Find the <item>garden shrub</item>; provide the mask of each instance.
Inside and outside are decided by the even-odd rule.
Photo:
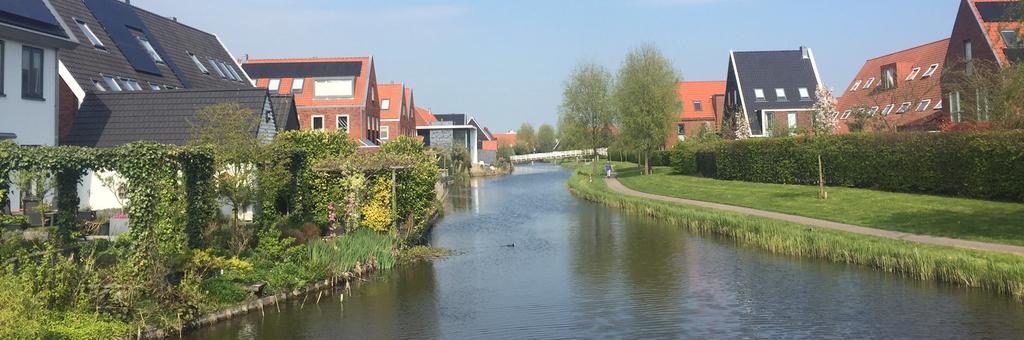
[[[697,163],[696,158],[698,146],[694,143],[684,142],[680,142],[675,144],[670,152],[670,163],[674,172],[677,174],[686,175],[693,175],[697,173]]]
[[[872,134],[852,134],[831,136],[757,139],[716,143],[700,151],[697,156],[698,167],[705,176],[719,179],[788,184],[816,184],[818,180],[818,155],[822,158],[826,185],[866,188],[890,191],[958,196],[987,199],[1024,200],[1024,131],[987,131],[979,132]]]

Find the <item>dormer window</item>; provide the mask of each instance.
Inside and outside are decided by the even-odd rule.
[[[161,57],[146,37],[141,35],[137,35],[136,37],[139,42],[142,46],[147,52],[154,61],[158,63],[165,63]]]
[[[892,89],[896,87],[895,78],[895,67],[888,67],[883,70],[883,76],[881,86],[882,84],[883,89]]]
[[[755,101],[760,102],[765,102],[766,100],[765,96],[764,91],[763,89],[754,89],[755,99]]]
[[[861,80],[856,80],[856,81],[853,85],[850,90],[850,92],[854,92],[859,89],[860,85],[862,84]]]
[[[196,55],[190,52],[186,52],[199,70],[204,74],[208,74],[210,73],[208,69],[204,66]]]
[[[785,90],[782,88],[776,88],[775,90],[776,98],[777,102],[784,102],[788,101]]]
[[[864,83],[863,89],[867,89],[873,85],[876,78],[872,77],[870,78],[869,78],[865,84]]]
[[[279,92],[280,84],[280,79],[276,78],[275,78],[268,80],[268,89],[271,94],[276,94]]]
[[[102,49],[106,49],[104,45],[87,24],[81,20],[75,19],[76,22],[83,33],[95,48]]]
[[[800,96],[800,100],[803,101],[810,101],[811,99],[808,88],[799,88],[798,91]]]
[[[922,76],[922,79],[928,77],[932,76],[937,70],[937,69],[939,66],[939,64],[932,64],[926,71]]]
[[[914,67],[911,72],[909,76],[905,79],[908,81],[910,81],[915,80],[919,73],[920,73],[921,69],[920,67]]]

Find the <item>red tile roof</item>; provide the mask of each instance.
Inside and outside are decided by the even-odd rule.
[[[838,100],[837,109],[840,114],[840,132],[848,132],[847,122],[853,122],[853,117],[849,116],[843,119],[847,112],[860,108],[871,110],[878,108],[877,114],[881,114],[889,104],[894,106],[885,118],[901,130],[938,130],[938,118],[942,117],[941,108],[942,94],[940,81],[944,61],[949,43],[948,38],[867,60],[852,82],[844,89],[845,93]],[[885,89],[882,85],[884,81],[883,69],[895,67],[895,89]],[[907,102],[911,103],[908,111],[904,113],[897,113],[901,106]],[[939,65],[932,75],[925,77],[926,73],[931,65]],[[925,100],[929,101],[924,111],[917,111],[918,106]],[[871,82],[870,86],[865,88],[867,82]],[[910,78],[916,69],[916,75]]]
[[[517,134],[513,132],[502,134],[493,134],[498,143],[502,143],[509,146],[514,146],[517,141]]]
[[[1007,46],[1003,38],[999,32],[1004,29],[1024,29],[1024,24],[1017,20],[1009,20],[993,22],[988,22],[984,20],[977,6],[978,3],[1006,3],[1013,4],[1020,1],[992,0],[966,0],[971,4],[970,8],[985,34],[989,44],[999,60],[999,65],[1007,65],[1007,59],[1004,50]]]
[[[432,123],[437,121],[437,119],[429,110],[419,107],[415,107],[416,122],[416,126],[426,126]]]
[[[726,86],[726,81],[688,81],[677,83],[677,95],[682,105],[682,109],[679,115],[680,120],[701,120],[716,119],[713,109],[713,102],[712,97],[715,95],[724,95]],[[701,111],[696,111],[695,102],[700,102]]]
[[[287,58],[265,59],[249,59],[245,64],[302,63],[335,62],[361,62],[361,68],[359,75],[356,79],[353,99],[319,100],[313,101],[313,82],[311,77],[305,77],[304,87],[306,88],[301,96],[296,96],[296,103],[298,107],[314,105],[320,106],[327,105],[366,105],[369,100],[367,97],[368,81],[375,77],[375,72],[371,57],[339,57],[323,58],[314,57],[310,58]],[[287,91],[281,91],[281,93],[288,93],[293,80],[290,78],[281,78],[281,88]],[[269,79],[256,79],[256,86],[264,88],[268,87]]]
[[[401,111],[401,107],[404,103],[406,90],[403,84],[397,83],[399,84],[379,84],[378,87],[379,99],[381,102],[381,119],[400,119],[399,115]],[[383,106],[383,100],[389,100],[389,109],[385,110]]]

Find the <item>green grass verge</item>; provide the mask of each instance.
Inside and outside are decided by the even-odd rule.
[[[600,180],[588,181],[580,168],[568,181],[568,188],[579,197],[613,207],[665,219],[698,234],[720,235],[734,239],[741,244],[784,255],[823,259],[831,262],[861,265],[914,279],[936,281],[964,287],[981,289],[1012,297],[1018,300],[1024,298],[1024,257],[962,249],[927,245],[836,231],[746,215],[626,196],[612,191]]]
[[[719,180],[690,176],[673,175],[669,168],[659,168],[652,176],[641,176],[633,164],[618,162],[619,179],[622,184],[637,191],[674,197],[726,204],[809,217],[874,228],[919,234],[1024,246],[1024,204],[967,199],[927,195],[919,195],[840,187],[826,187],[828,200],[818,200],[818,186],[769,184]]]

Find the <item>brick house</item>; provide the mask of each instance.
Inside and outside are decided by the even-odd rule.
[[[943,65],[949,44],[948,38],[867,60],[838,101],[837,106],[839,124],[838,133],[850,132],[848,124],[855,121],[854,111],[863,110],[872,117],[879,116],[897,131],[937,131],[947,116],[943,111],[943,100],[940,81],[942,74]]]
[[[980,103],[985,103],[984,92],[980,89],[966,90],[962,88],[964,77],[972,75],[978,68],[1000,68],[1024,60],[1024,41],[1021,36],[1022,23],[1013,16],[1019,1],[995,0],[962,0],[955,21],[945,59],[945,71],[941,80],[943,97],[947,101],[944,109],[954,124],[969,121],[984,121],[988,119],[985,106]]]
[[[802,46],[799,50],[741,52],[730,52],[725,98],[726,112],[723,119],[731,119],[732,112],[741,112],[748,116],[753,137],[769,137],[775,132],[793,133],[798,130],[810,130],[813,117],[812,108],[814,103],[816,88],[821,82],[812,49]]]
[[[411,88],[407,87],[402,83],[396,83],[394,84],[382,84],[378,85],[380,97],[381,131],[381,140],[385,141],[396,138],[398,136],[416,136],[415,125],[415,103],[413,97],[413,92]]]
[[[677,142],[697,135],[703,125],[707,124],[713,131],[717,131],[724,109],[724,95],[727,81],[687,81],[677,83],[677,96],[680,102],[680,111],[677,119],[673,124],[674,129],[666,141],[666,146],[670,148]]]
[[[78,110],[87,95],[112,92],[125,92],[140,93],[181,89],[207,90],[252,88],[249,77],[235,64],[233,56],[217,36],[181,23],[174,19],[150,12],[119,0],[50,0],[60,19],[67,23],[70,34],[77,37],[78,46],[61,54],[58,69],[60,79],[59,136],[62,141],[70,134]]]
[[[414,125],[415,127],[422,126],[427,126],[437,121],[437,119],[432,113],[429,109],[424,108],[417,106],[413,106],[415,109],[415,118]]]
[[[377,146],[380,142],[381,113],[375,69],[372,57],[342,57],[338,58],[252,59],[247,60],[242,66],[255,81],[256,87],[267,88],[271,94],[292,94],[295,99],[301,129],[306,130],[347,131],[348,135],[365,147]]]

